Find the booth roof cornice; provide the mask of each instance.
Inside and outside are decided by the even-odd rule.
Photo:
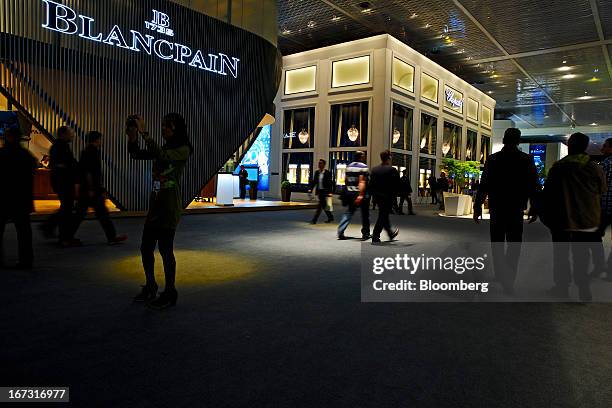
[[[379,49],[397,49],[406,53],[405,57],[416,56],[414,63],[422,68],[427,64],[434,69],[426,67],[424,70],[451,87],[455,84],[459,91],[469,90],[470,96],[478,95],[481,102],[494,109],[497,101],[453,73],[389,34],[382,34],[366,38],[319,48],[294,54],[283,56],[283,65],[287,67],[297,66],[304,62],[313,62],[321,60],[332,59],[335,51],[338,55],[345,54],[351,54]]]

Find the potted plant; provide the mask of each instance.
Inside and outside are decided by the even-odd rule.
[[[281,198],[283,202],[290,202],[291,200],[291,184],[288,180],[284,180],[281,184]]]

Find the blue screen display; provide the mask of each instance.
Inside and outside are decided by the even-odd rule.
[[[246,165],[255,165],[259,167],[258,188],[259,191],[269,191],[270,177],[270,157],[271,135],[271,124],[263,127],[257,138],[242,160],[241,164]],[[249,173],[249,179],[251,179],[251,175]]]

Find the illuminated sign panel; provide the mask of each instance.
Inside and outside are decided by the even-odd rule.
[[[459,113],[463,113],[464,98],[462,93],[448,86],[445,86],[445,107],[446,107],[454,111]]]
[[[225,76],[229,74],[234,78],[238,77],[239,58],[231,57],[219,52],[208,53],[179,43],[161,38],[157,39],[149,34],[144,34],[135,30],[130,30],[126,41],[124,33],[118,25],[114,25],[106,36],[102,33],[94,31],[95,22],[93,18],[79,14],[71,8],[51,0],[41,0],[46,6],[45,21],[42,27],[46,29],[69,35],[77,35],[83,39],[125,49],[134,52],[144,52],[151,56],[181,64],[186,64],[191,67]],[[171,27],[171,21],[169,15],[153,9],[153,17],[151,21],[146,21],[145,26],[149,31],[161,34],[173,39],[175,32]]]
[[[271,125],[265,125],[262,129],[257,138],[245,155],[241,163],[244,165],[256,165],[258,169],[258,191],[269,191],[270,177],[270,164],[271,142]]]

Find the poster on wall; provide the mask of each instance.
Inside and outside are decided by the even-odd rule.
[[[258,191],[269,191],[270,167],[270,159],[271,125],[268,125],[263,127],[257,138],[245,155],[241,162],[242,165],[257,165],[259,169],[258,187]]]

